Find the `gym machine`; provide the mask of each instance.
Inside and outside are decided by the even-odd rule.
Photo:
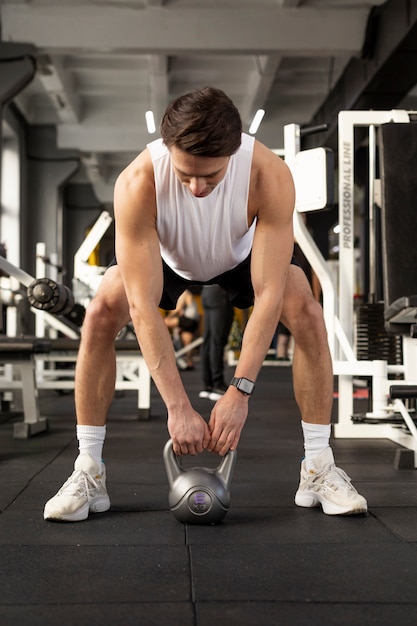
[[[113,221],[112,216],[106,211],[102,211],[83,241],[74,255],[74,260],[72,289],[76,301],[85,306],[86,306],[96,292],[106,268],[102,266],[89,264],[89,259]]]
[[[74,273],[72,285],[72,289],[77,302],[86,307],[98,288],[106,267],[93,265],[89,264],[89,258],[113,221],[113,219],[107,211],[102,211],[99,217],[74,255]],[[183,356],[188,352],[193,350],[201,345],[203,341],[203,337],[198,337],[187,346],[176,349],[175,354],[179,368],[184,370],[185,362]],[[127,361],[124,363],[118,363],[118,367],[117,376],[119,380],[126,378],[134,380],[136,375],[132,369],[132,364]],[[126,328],[125,336],[131,334],[134,339],[134,333],[129,333],[129,329]]]
[[[0,340],[0,360],[4,367],[4,372],[0,380],[0,390],[13,391],[17,389],[21,389],[24,420],[14,424],[14,438],[27,438],[40,432],[45,431],[48,427],[47,420],[40,416],[38,400],[38,384],[36,374],[36,355],[49,352],[52,348],[51,341],[35,337],[14,337],[16,329],[11,312],[13,308],[13,300],[11,297],[8,315],[8,336],[2,336]],[[10,263],[5,257],[0,257],[0,269],[12,278],[17,285],[22,284],[29,290],[36,280],[31,275]],[[57,305],[64,310],[68,307],[69,299],[68,291],[59,289],[57,284],[50,281],[49,286],[43,285],[39,287],[43,294],[39,297],[47,308],[45,300],[48,289],[51,289],[52,302],[52,308]],[[43,312],[52,328],[74,339],[79,336],[64,320],[54,316],[50,311]],[[16,378],[14,371],[16,367],[20,373],[20,378]],[[35,287],[35,294],[39,288]]]
[[[294,218],[294,235],[322,285],[323,307],[334,373],[338,378],[338,421],[334,428],[335,437],[364,438],[387,438],[403,446],[404,450],[399,450],[396,459],[397,466],[417,467],[417,430],[414,419],[417,390],[417,265],[415,254],[415,235],[417,227],[415,167],[417,163],[417,114],[403,110],[386,111],[344,111],[339,113],[338,168],[339,224],[340,228],[338,272],[336,276],[323,257],[302,220],[303,211],[323,209],[327,186],[322,180],[328,179],[323,154],[321,175],[313,178],[309,169],[312,150],[300,151],[301,128],[295,124],[285,126],[285,160],[293,171],[297,192],[302,191],[299,197],[312,196],[309,205],[297,202]],[[359,311],[355,303],[357,276],[357,251],[355,247],[355,141],[359,131],[366,134],[368,155],[369,287],[368,300]],[[381,302],[376,297],[376,275],[374,263],[379,251],[375,234],[376,209],[381,210],[384,294]],[[370,393],[369,411],[362,415],[354,415],[354,384],[359,378],[368,381]],[[364,336],[369,349],[361,354],[359,343]],[[394,137],[395,155],[389,149],[388,134]],[[381,178],[377,171],[377,154],[381,161]],[[376,318],[379,325],[376,330],[371,325]],[[402,130],[401,141],[395,139]],[[382,336],[383,348],[378,351]]]
[[[36,274],[41,278],[36,278],[9,262],[4,257],[0,257],[0,269],[9,276],[12,290],[27,298],[35,317],[35,337],[17,336],[16,322],[13,315],[13,297],[8,303],[6,335],[0,335],[0,362],[3,366],[0,376],[0,391],[9,393],[19,389],[22,393],[23,421],[14,425],[14,438],[27,438],[48,428],[47,421],[39,415],[38,393],[39,389],[70,390],[74,388],[74,368],[67,367],[75,362],[79,348],[81,312],[85,306],[75,302],[74,293],[67,287],[57,282],[56,264],[50,264],[43,242],[36,245]],[[135,339],[116,340],[116,390],[136,390],[138,394],[138,419],[150,418],[150,377],[149,372]],[[105,211],[92,229],[76,255],[75,264],[78,274],[75,278],[75,284],[80,292],[79,282],[84,279],[84,285],[81,289],[84,295],[88,292],[90,300],[98,285],[99,279],[105,268],[85,268],[89,256],[113,219]],[[72,314],[76,309],[77,324],[73,320]],[[51,272],[51,267],[55,272],[54,276],[44,277]],[[24,293],[20,288],[20,284],[27,288]],[[21,376],[16,376],[16,368]]]

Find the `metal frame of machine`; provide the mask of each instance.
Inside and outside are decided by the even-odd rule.
[[[319,250],[302,219],[303,206],[297,207],[294,216],[294,229],[295,237],[322,286],[323,308],[334,372],[338,379],[338,422],[334,427],[335,436],[348,438],[389,438],[414,452],[414,464],[417,468],[417,431],[412,415],[403,399],[390,399],[391,373],[402,379],[394,383],[406,387],[415,386],[417,379],[417,340],[406,336],[402,337],[403,364],[390,366],[385,360],[358,360],[356,356],[354,299],[356,283],[356,257],[354,243],[354,181],[355,127],[368,127],[369,139],[369,181],[370,213],[374,204],[379,202],[379,182],[375,176],[375,128],[384,123],[393,122],[409,123],[411,113],[404,110],[387,111],[343,111],[339,113],[339,138],[338,143],[339,161],[338,184],[339,208],[339,253],[338,274],[337,279]],[[371,410],[365,414],[369,423],[353,423],[354,379],[365,376],[371,380],[372,396]],[[285,126],[285,160],[293,171],[300,148],[300,126],[293,124]],[[396,414],[403,418],[400,424],[386,422]]]

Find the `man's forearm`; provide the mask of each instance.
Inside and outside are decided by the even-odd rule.
[[[149,370],[151,376],[154,381],[163,400],[169,411],[182,406],[189,405],[189,400],[184,388],[177,368],[173,344],[170,334],[158,310],[154,319],[149,320],[143,319],[138,320],[132,319],[142,353]]]

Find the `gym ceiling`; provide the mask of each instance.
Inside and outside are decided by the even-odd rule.
[[[272,148],[283,148],[283,126],[291,122],[302,125],[329,124],[328,131],[307,137],[304,146],[327,145],[336,149],[337,111],[347,109],[417,108],[417,0],[61,0],[0,0],[1,37],[0,60],[28,55],[34,59],[33,76],[12,101],[30,125],[55,125],[58,148],[78,150],[83,164],[82,176],[91,181],[101,201],[111,201],[114,180],[119,171],[158,133],[149,136],[145,122],[145,112],[152,109],[158,126],[163,110],[169,101],[188,90],[209,84],[225,90],[235,102],[241,112],[246,132],[257,109],[264,108],[266,113],[256,137]]]

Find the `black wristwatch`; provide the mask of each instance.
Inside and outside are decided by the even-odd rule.
[[[255,383],[247,378],[240,378],[234,377],[229,384],[234,386],[243,394],[248,396],[252,395],[255,387]]]

